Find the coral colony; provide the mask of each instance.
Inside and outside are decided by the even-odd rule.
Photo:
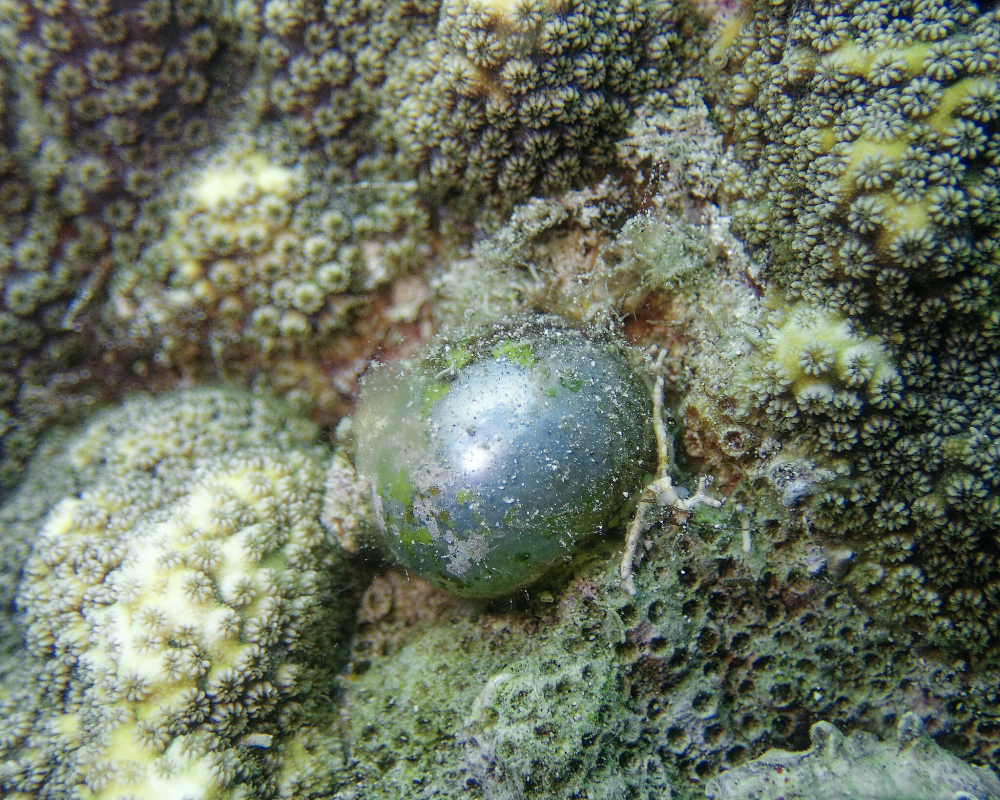
[[[985,0],[744,0],[739,4],[672,0],[0,0],[0,795],[18,800],[388,800],[951,799],[1000,800],[1000,49],[1000,9]]]

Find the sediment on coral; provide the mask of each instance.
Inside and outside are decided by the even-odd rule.
[[[579,324],[619,327],[622,322],[660,320],[670,315],[661,304],[691,297],[697,287],[729,280],[712,272],[728,259],[727,246],[741,247],[729,233],[713,233],[709,223],[718,210],[712,202],[722,155],[721,137],[711,126],[704,103],[689,98],[699,83],[691,80],[674,94],[663,94],[646,109],[650,118],[637,118],[627,137],[619,143],[620,158],[637,177],[627,185],[607,178],[597,185],[551,197],[536,197],[515,207],[506,222],[477,243],[468,257],[434,274],[435,316],[445,324],[461,324],[472,318],[489,320],[526,310],[556,314]]]

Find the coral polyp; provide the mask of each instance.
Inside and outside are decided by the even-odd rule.
[[[612,341],[592,340],[552,316],[501,323],[435,342],[424,356],[413,361],[376,368],[365,380],[358,408],[359,471],[372,481],[377,518],[390,547],[399,560],[436,584],[465,596],[502,596],[537,579],[587,535],[600,531],[641,482],[653,450],[648,391],[635,377],[621,347]]]

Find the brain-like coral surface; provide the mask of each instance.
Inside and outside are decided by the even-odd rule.
[[[78,795],[84,797],[233,797],[273,791],[281,742],[299,717],[317,702],[308,691],[338,666],[338,650],[353,615],[349,591],[334,602],[333,595],[347,588],[344,556],[320,526],[324,450],[315,446],[316,429],[268,402],[219,390],[193,390],[156,400],[138,399],[94,419],[83,431],[67,439],[54,460],[73,475],[73,492],[50,500],[21,579],[16,602],[28,652],[12,655],[21,662],[5,683],[0,780],[6,793],[22,798]],[[6,517],[38,516],[31,496],[5,506]]]

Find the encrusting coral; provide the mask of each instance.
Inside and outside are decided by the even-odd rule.
[[[55,458],[59,472],[72,474],[72,489],[55,484],[19,586],[17,605],[28,651],[19,668],[5,680],[0,747],[0,783],[7,797],[221,797],[262,796],[274,790],[283,739],[320,699],[347,652],[342,648],[353,622],[357,572],[320,525],[325,449],[316,445],[317,428],[290,415],[283,406],[229,391],[198,389],[154,399],[137,399],[93,419],[82,431],[66,439]],[[35,497],[14,498],[4,509],[5,519],[17,520],[19,510],[37,518]]]
[[[614,3],[601,0],[530,0],[510,3],[481,0],[451,0],[442,4],[435,37],[424,45],[420,54],[387,82],[386,90],[399,104],[387,104],[385,112],[405,160],[417,166],[426,189],[438,197],[455,190],[508,207],[539,190],[548,195],[576,186],[585,175],[606,170],[616,159],[615,142],[622,138],[632,116],[647,94],[676,81],[683,48],[678,11],[671,2],[640,0]]]
[[[768,751],[764,756],[710,781],[706,787],[707,800],[742,800],[750,796],[762,800],[912,800],[954,800],[973,797],[988,800],[1000,799],[1000,781],[992,771],[967,765],[934,743],[916,714],[909,712],[900,719],[895,739],[880,743],[868,733],[856,732],[847,738],[827,722],[814,723],[810,731],[812,747],[804,752]]]
[[[0,302],[0,400],[5,416],[0,442],[0,487],[14,484],[45,426],[57,419],[65,420],[109,394],[108,385],[121,382],[120,375],[97,375],[108,366],[87,351],[97,335],[91,314],[109,272],[131,263],[141,246],[158,232],[156,216],[141,213],[146,202],[195,150],[213,140],[221,132],[222,108],[234,105],[247,60],[241,45],[247,33],[234,6],[232,17],[221,13],[221,4],[202,2],[58,2],[48,3],[0,3],[0,68],[3,100],[0,127],[0,277],[4,287]]]
[[[107,206],[127,206],[152,195],[167,170],[212,139],[218,128],[219,106],[233,90],[232,82],[240,77],[236,65],[248,57],[240,51],[241,38],[250,38],[240,27],[253,24],[239,12],[244,7],[235,3],[226,15],[222,5],[201,0],[125,2],[57,2],[3,3],[1,50],[19,85],[22,121],[20,134],[40,156],[36,166],[66,212],[74,215],[89,212],[99,216]]]
[[[720,111],[740,164],[730,175],[735,228],[769,263],[760,278],[774,313],[736,394],[736,421],[756,420],[784,446],[782,459],[812,463],[840,477],[812,487],[811,524],[826,542],[854,551],[848,579],[859,599],[894,623],[927,627],[930,641],[960,651],[981,652],[1000,642],[1000,563],[993,538],[1000,521],[1000,404],[1000,311],[996,302],[1000,252],[1000,11],[986,4],[937,0],[891,3],[867,1],[845,4],[752,3],[740,13],[712,53],[715,65],[729,71]]]
[[[66,232],[68,216],[49,195],[33,185],[32,174],[18,154],[17,94],[9,72],[0,64],[0,283],[0,473],[0,486],[10,484],[20,476],[23,465],[35,447],[40,430],[53,420],[87,404],[85,394],[80,389],[81,375],[73,373],[78,364],[78,349],[66,329],[75,294],[83,281],[89,260],[98,257],[103,233],[92,225],[79,227],[72,242]]]
[[[272,1],[265,8],[261,51],[272,73],[267,90],[268,116],[289,118],[301,143],[319,147],[336,162],[364,177],[418,176],[423,194],[438,200],[458,193],[471,203],[486,202],[506,211],[533,192],[555,193],[578,185],[585,177],[603,174],[618,159],[614,148],[645,96],[676,81],[681,63],[699,50],[696,16],[665,0],[613,2],[528,0],[500,4],[483,0],[415,3],[383,0],[366,4]]]
[[[324,354],[355,334],[350,325],[374,306],[375,293],[415,269],[426,257],[427,214],[415,196],[413,185],[393,183],[366,188],[339,184],[316,155],[298,152],[287,133],[266,124],[254,130],[233,133],[222,148],[182,171],[154,203],[166,219],[161,235],[141,252],[136,262],[115,271],[103,317],[117,340],[152,344],[156,363],[182,367],[207,361],[224,375],[300,370],[308,378],[316,375]],[[315,394],[305,399],[314,409],[333,402]]]
[[[251,354],[240,380],[253,381],[265,373],[272,388],[330,417],[344,411],[370,336],[331,336],[331,329],[370,319],[372,331],[419,320],[419,288],[403,287],[400,308],[387,309],[389,282],[430,265],[433,254],[470,239],[465,222],[494,220],[480,206],[506,214],[529,192],[558,192],[604,176],[619,159],[614,149],[647,95],[676,81],[682,64],[704,49],[705,19],[691,7],[663,2],[489,6],[384,0],[369,3],[274,0],[264,3],[122,2],[3,3],[0,18],[0,61],[3,73],[3,195],[11,220],[0,225],[0,268],[4,282],[0,398],[11,418],[0,440],[0,480],[13,484],[46,424],[96,402],[110,401],[129,373],[154,386],[167,385],[179,375],[216,378]],[[248,171],[251,150],[273,166],[299,171],[295,190],[268,207],[280,217],[282,201],[295,207],[262,234],[260,216],[234,197],[224,210],[197,202],[206,169]],[[315,369],[338,359],[335,390]],[[303,253],[289,252],[279,230],[302,237]],[[296,354],[279,367],[255,354],[279,351]],[[253,275],[228,275],[242,255],[254,263]],[[477,88],[463,84],[461,63],[481,75]],[[443,220],[435,218],[441,199],[456,199]],[[341,223],[324,216],[320,208],[341,214]],[[321,349],[335,339],[340,356]]]
[[[438,0],[327,0],[270,0],[263,6],[259,52],[265,85],[264,117],[286,121],[301,147],[317,149],[349,175],[376,180],[399,177],[394,168],[392,154],[381,148],[387,133],[378,122],[381,114],[390,112],[383,108],[385,82],[402,69],[434,32],[439,12]]]

